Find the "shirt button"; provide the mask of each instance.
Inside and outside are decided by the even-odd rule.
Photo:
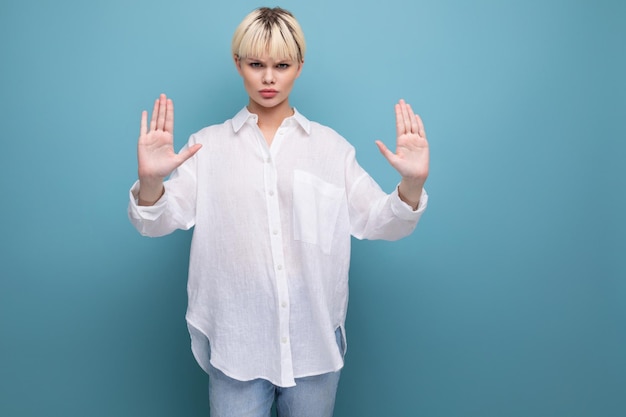
[[[267,163],[271,163],[271,158],[267,157],[269,158],[266,158],[265,162]]]
[[[269,195],[272,196],[274,196],[274,192],[272,189],[270,192],[269,190]]]
[[[274,234],[272,235],[278,235],[278,230],[274,229],[272,233]]]
[[[284,309],[285,308],[287,307],[287,302],[282,302],[281,305]]]
[[[283,344],[287,343],[287,337],[282,337],[281,341]]]
[[[283,268],[283,266],[282,265],[278,265],[277,268],[278,270],[282,270]]]

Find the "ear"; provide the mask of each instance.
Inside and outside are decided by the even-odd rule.
[[[297,73],[296,77],[297,79],[300,75],[302,71],[304,65],[304,61],[301,61],[299,64],[298,72]]]
[[[233,57],[234,63],[236,67],[239,74],[241,75],[242,71],[241,65],[241,61],[239,57],[235,54]]]

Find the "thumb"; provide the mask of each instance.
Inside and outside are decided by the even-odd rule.
[[[190,147],[183,150],[178,154],[179,162],[181,164],[190,158],[198,152],[202,146],[202,144],[197,143]]]
[[[378,140],[375,141],[375,142],[380,152],[389,162],[390,163],[392,163],[392,158],[395,156],[393,152],[390,151],[382,141]]]

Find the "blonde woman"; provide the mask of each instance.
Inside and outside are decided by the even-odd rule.
[[[348,296],[348,274],[351,238],[397,240],[412,233],[428,201],[423,187],[429,172],[429,150],[422,121],[402,99],[395,107],[397,133],[396,152],[391,152],[381,141],[376,142],[383,156],[400,174],[399,186],[387,195],[357,163],[354,148],[336,132],[301,115],[289,102],[290,93],[304,66],[305,42],[301,27],[291,13],[281,8],[260,8],[247,15],[235,31],[232,43],[233,60],[249,96],[248,104],[231,119],[195,132],[178,155],[173,148],[174,109],[172,100],[162,94],[155,102],[149,124],[147,111],[142,113],[138,152],[138,180],[130,190],[129,219],[144,236],[163,236],[177,229],[194,229],[189,263],[187,320],[195,359],[209,375],[210,416],[268,416],[275,401],[279,417],[327,417],[333,414],[335,395],[346,348],[345,325]]]

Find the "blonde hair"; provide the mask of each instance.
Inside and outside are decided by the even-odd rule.
[[[240,59],[251,57],[259,58],[267,54],[274,59],[287,59],[299,62],[304,62],[305,44],[303,32],[295,17],[288,11],[279,7],[271,8],[261,7],[248,14],[239,25],[234,34],[232,42],[232,52],[234,56]]]

